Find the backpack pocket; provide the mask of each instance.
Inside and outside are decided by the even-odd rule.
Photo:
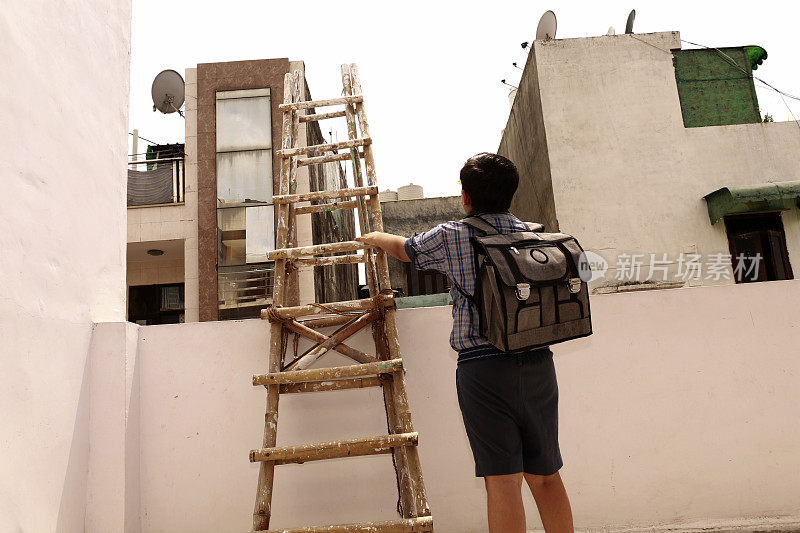
[[[540,305],[530,305],[532,306],[521,307],[517,310],[516,323],[516,329],[515,333],[518,332],[541,327],[541,309]]]

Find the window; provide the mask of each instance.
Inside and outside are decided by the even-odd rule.
[[[271,273],[272,265],[266,261],[266,251],[275,249],[273,197],[271,103],[269,88],[216,92],[216,175],[217,187],[218,283],[220,319],[258,316],[258,308],[270,304],[266,274]]]
[[[274,248],[274,242],[273,205],[253,207],[218,209],[218,265],[223,266],[230,266],[266,262],[266,251]]]
[[[779,211],[775,212],[757,213],[738,215],[728,215],[724,217],[728,238],[734,277],[736,283],[793,279],[793,275],[788,255],[783,225]]]
[[[174,284],[139,286],[129,286],[128,291],[128,321],[142,325],[171,324],[184,322],[184,283]]]

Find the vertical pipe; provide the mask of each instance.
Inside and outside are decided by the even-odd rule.
[[[178,198],[178,188],[177,165],[177,161],[173,160],[172,163],[172,202],[177,204]]]
[[[139,138],[138,133],[138,129],[134,128],[132,133],[133,137],[132,150],[133,157],[133,161],[138,160],[138,142]],[[133,165],[134,170],[138,170],[137,165]]]
[[[178,162],[178,201],[183,203],[184,199],[184,187],[185,189],[184,180],[184,160],[180,159]]]

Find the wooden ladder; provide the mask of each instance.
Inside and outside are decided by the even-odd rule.
[[[284,533],[341,532],[350,531],[409,532],[433,531],[433,525],[424,485],[417,448],[418,435],[414,432],[404,381],[393,299],[386,256],[383,251],[355,241],[293,247],[297,216],[341,209],[355,209],[362,234],[383,229],[372,146],[357,67],[352,64],[341,67],[344,96],[325,100],[308,101],[299,99],[303,82],[301,72],[287,73],[284,80],[284,103],[278,106],[283,115],[280,180],[279,195],[272,197],[277,213],[276,250],[267,253],[267,259],[274,260],[273,305],[261,314],[272,323],[268,373],[253,377],[253,385],[267,387],[267,396],[263,448],[250,451],[250,462],[261,462],[253,521],[255,531],[269,530],[275,465],[366,455],[393,454],[398,483],[400,520],[280,529]],[[389,427],[388,434],[357,439],[292,446],[276,447],[279,394],[337,390],[381,386]],[[288,290],[298,283],[292,274],[300,268],[364,262],[370,298],[334,303],[285,306]],[[298,167],[348,160],[352,163],[355,188],[297,193],[296,174]],[[299,123],[345,116],[349,140],[311,146],[298,146]],[[291,332],[315,342],[313,347],[290,362],[284,364],[283,335]],[[368,324],[371,326],[376,352],[374,356],[348,346],[342,342]],[[354,360],[357,364],[327,368],[308,368],[331,349]],[[343,110],[319,113],[313,110],[331,106],[344,106]],[[318,328],[339,326],[331,335],[322,334]],[[309,205],[297,206],[300,202],[313,202]]]

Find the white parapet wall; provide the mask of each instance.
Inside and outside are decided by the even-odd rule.
[[[656,527],[674,524],[717,525],[799,520],[800,426],[796,423],[800,397],[800,360],[796,357],[800,334],[800,317],[796,314],[800,280],[613,294],[591,297],[595,333],[591,337],[553,346],[560,386],[560,441],[565,464],[562,474],[570,495],[577,527],[593,530]],[[251,374],[265,372],[268,344],[267,323],[257,320],[138,327],[137,371],[139,391],[139,440],[128,438],[129,446],[139,446],[139,479],[127,484],[126,498],[140,497],[141,531],[247,531],[250,526],[258,467],[248,462],[248,451],[261,445],[265,390],[251,387]],[[457,405],[454,381],[456,354],[448,348],[450,307],[399,310],[400,337],[407,368],[406,378],[431,506],[439,532],[468,533],[486,531],[482,480],[474,478],[472,460]],[[393,518],[397,496],[390,457],[382,455],[277,467],[272,527]],[[382,434],[386,426],[379,389],[281,396],[278,445]],[[540,527],[533,500],[525,498],[530,528]],[[354,338],[353,346],[370,351],[371,337]],[[334,355],[320,362],[326,365],[346,362]]]
[[[0,124],[2,203],[0,210],[0,401],[0,532],[83,532],[89,471],[91,367],[87,364],[93,323],[125,319],[126,156],[127,152],[130,45],[130,1],[35,2],[4,0],[0,26]]]

